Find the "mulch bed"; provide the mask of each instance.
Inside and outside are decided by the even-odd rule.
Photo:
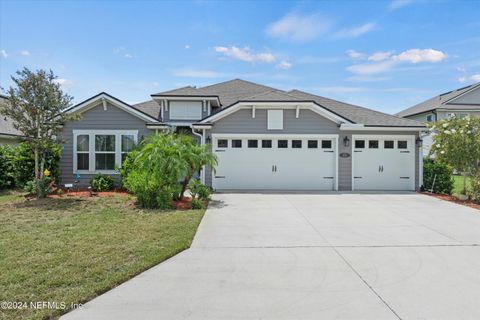
[[[478,204],[470,200],[461,200],[455,197],[456,196],[448,195],[436,194],[427,192],[423,192],[423,194],[427,195],[443,200],[455,203],[473,208],[480,210],[480,204]]]
[[[91,192],[87,190],[81,190],[79,191],[65,191],[65,193],[60,195],[58,194],[52,194],[48,195],[48,198],[52,198],[56,199],[63,198],[88,198],[92,196],[99,197],[125,196],[129,195],[125,190],[118,190],[103,192]],[[191,210],[191,205],[192,197],[185,197],[180,201],[173,201],[173,206],[178,210]],[[131,206],[136,206],[132,200]],[[205,207],[207,204],[207,202],[204,202]]]

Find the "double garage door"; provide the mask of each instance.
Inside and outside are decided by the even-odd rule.
[[[266,136],[244,135],[213,135],[213,150],[218,159],[218,165],[216,171],[213,175],[213,180],[212,184],[215,189],[262,190],[332,190],[336,189],[337,179],[337,140],[337,136],[318,135],[302,136],[298,135],[292,136],[285,135],[279,136],[270,135]]]
[[[213,135],[213,151],[218,159],[218,165],[213,177],[212,186],[218,190],[338,190],[339,173],[344,182],[351,178],[352,190],[415,190],[415,136],[393,136],[353,135],[352,140],[351,152],[338,154],[338,135],[220,135]],[[342,163],[341,168],[345,171],[338,173],[339,159]]]

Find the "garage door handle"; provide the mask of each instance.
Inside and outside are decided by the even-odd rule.
[[[216,149],[215,152],[224,152],[227,150],[220,149]]]
[[[362,177],[356,176],[353,178],[358,179],[362,179]]]
[[[274,172],[274,165],[272,165],[272,172]]]
[[[275,172],[277,172],[277,166],[275,164],[274,168],[275,166]]]
[[[334,179],[334,177],[322,177],[325,179]]]
[[[226,177],[224,176],[215,176],[215,178],[220,178],[224,179]]]
[[[400,153],[410,153],[410,151],[400,151]]]
[[[400,179],[410,179],[410,177],[400,177]]]

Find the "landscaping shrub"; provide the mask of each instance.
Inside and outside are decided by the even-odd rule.
[[[441,194],[451,194],[454,187],[454,181],[452,176],[453,170],[450,166],[444,163],[433,160],[435,159],[430,159],[424,158],[424,178],[423,176],[424,189],[427,191],[432,191],[432,184],[433,186],[433,192]]]
[[[29,145],[25,143],[21,143],[15,147],[14,156],[12,160],[12,164],[14,169],[13,175],[16,187],[24,187],[28,182],[33,180],[35,176],[34,172],[35,164],[33,151]],[[45,168],[51,172],[51,179],[58,183],[59,171],[59,164],[61,149],[59,145],[48,152],[46,157]]]
[[[203,208],[203,204],[202,203],[199,199],[195,198],[192,198],[192,200],[190,204],[192,210],[193,209],[201,209]]]
[[[14,151],[15,151],[14,147],[7,145],[0,145],[0,189],[13,188],[14,186],[14,172],[13,174],[14,169],[12,161],[14,156]]]
[[[468,191],[468,195],[471,199],[480,204],[480,172],[478,173],[472,177],[471,182],[471,187]]]
[[[208,200],[210,197],[211,192],[210,188],[209,188],[201,183],[199,179],[193,179],[189,184],[189,189],[193,199],[197,198],[201,200]]]
[[[112,177],[108,175],[104,175],[100,173],[99,173],[90,179],[90,186],[91,186],[93,190],[100,192],[112,190],[114,186],[114,181]]]

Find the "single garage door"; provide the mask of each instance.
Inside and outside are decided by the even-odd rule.
[[[381,137],[377,136],[363,135],[365,136],[353,136],[353,190],[415,190],[415,136],[385,136]]]
[[[332,135],[288,136],[267,135],[263,136],[247,135],[213,135],[213,150],[218,158],[218,165],[216,171],[213,175],[213,187],[218,190],[332,190],[336,189],[337,179],[336,159],[337,149],[337,137]]]

